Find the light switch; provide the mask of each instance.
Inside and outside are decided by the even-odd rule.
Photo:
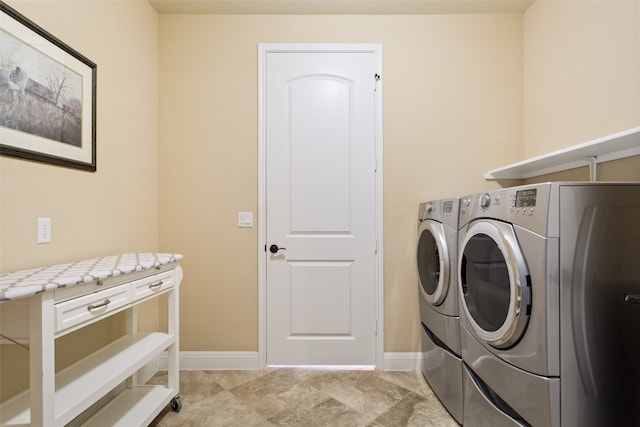
[[[253,212],[238,212],[238,227],[253,227]]]

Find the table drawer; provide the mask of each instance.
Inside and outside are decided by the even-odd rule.
[[[56,333],[80,324],[103,316],[131,303],[131,286],[127,283],[87,295],[62,302],[55,305]]]
[[[135,301],[166,291],[174,286],[173,271],[167,271],[155,275],[146,277],[135,281],[131,283],[132,291],[132,300]]]

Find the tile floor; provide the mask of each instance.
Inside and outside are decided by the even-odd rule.
[[[150,425],[155,427],[185,426],[240,426],[244,427],[295,426],[313,427],[317,426],[336,427],[358,426],[381,427],[418,426],[443,427],[459,427],[454,419],[450,416],[430,389],[420,372],[410,371],[337,371],[277,369],[262,371],[181,371],[180,390],[182,409],[177,413],[166,410]],[[166,384],[166,372],[161,372],[152,378],[151,383]]]

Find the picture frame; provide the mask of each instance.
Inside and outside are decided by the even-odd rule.
[[[0,0],[0,155],[93,172],[97,171],[96,156],[96,87],[97,65],[93,62]]]

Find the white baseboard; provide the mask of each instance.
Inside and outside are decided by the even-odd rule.
[[[260,366],[258,352],[242,351],[236,352],[228,351],[180,351],[180,370],[258,370]],[[159,369],[167,369],[167,356],[164,354],[160,356]]]
[[[243,351],[238,352],[216,351],[180,351],[180,370],[256,370],[260,369],[259,352]],[[386,352],[384,356],[383,364],[377,369],[386,370],[406,371],[415,370],[420,370],[422,366],[423,353],[419,352]],[[167,370],[167,355],[163,353],[160,357],[157,367],[161,370]]]
[[[384,355],[384,360],[382,370],[395,371],[404,371],[421,370],[422,366],[422,361],[424,356],[422,352],[386,352]]]

